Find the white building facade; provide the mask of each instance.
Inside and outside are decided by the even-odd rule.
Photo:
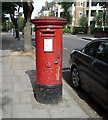
[[[100,12],[104,12],[105,10],[107,15],[108,13],[108,12],[107,8],[103,8],[103,7],[102,3],[94,2],[91,1],[93,0],[88,0],[88,2],[85,0],[75,0],[77,1],[73,3],[70,9],[69,9],[72,16],[72,26],[79,26],[79,19],[83,16],[87,16],[88,18],[88,26],[93,26],[95,25],[96,27],[94,20],[93,21],[94,15],[94,13],[98,14]],[[43,5],[41,12],[40,11],[39,16],[52,16],[61,17],[63,12],[63,9],[61,5],[56,2],[52,1],[54,2],[48,3],[46,0],[45,5],[44,7]],[[103,3],[104,5],[104,2]]]

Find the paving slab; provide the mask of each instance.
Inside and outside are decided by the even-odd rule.
[[[4,92],[2,98],[3,96],[3,101],[4,103],[7,98],[8,100],[8,104],[14,105],[12,104],[17,104],[21,103],[21,97],[20,93],[16,92]]]
[[[49,111],[46,109],[36,109],[32,111],[33,118],[51,118]]]
[[[12,118],[12,105],[10,104],[8,104],[7,100],[5,104],[2,103],[2,118]]]
[[[16,79],[14,76],[14,84],[17,84],[17,82],[23,85],[26,84],[31,84],[31,82],[29,77],[24,71],[24,74],[22,75],[16,75]]]
[[[6,84],[11,83],[9,84],[14,83],[14,80],[18,81],[18,77],[14,76],[14,72],[12,73],[13,75],[12,74],[11,76],[9,71],[4,71],[9,73],[9,74],[8,76],[5,72],[3,75],[2,83],[8,83]],[[5,74],[5,75],[4,76],[4,74]]]
[[[21,104],[31,104],[32,100],[31,102],[30,94],[34,94],[31,92],[24,92],[22,93],[21,91],[20,96],[20,100]]]
[[[9,70],[11,69],[7,70],[4,66],[3,64],[2,68],[3,66],[2,72],[3,80],[5,76],[7,77],[14,76],[15,75],[15,71],[13,70]]]
[[[49,114],[48,110],[44,109],[32,109],[32,105],[30,104],[16,104],[18,105],[13,105],[12,118],[50,118],[50,114]]]
[[[14,71],[14,75],[18,76],[22,76],[25,75],[25,74],[27,70],[16,70],[18,71]],[[27,74],[27,76],[28,76],[28,75]]]
[[[55,109],[50,109],[50,111],[49,111],[51,115],[51,118],[87,118],[88,116],[83,112],[76,111],[76,109],[69,108],[71,109],[67,108],[64,109],[60,108],[53,108]]]
[[[31,104],[14,104],[12,107],[12,118],[32,118],[32,113],[31,115],[32,108]]]
[[[30,70],[35,69],[35,67],[34,60],[30,60],[33,58],[22,57],[24,56],[21,57],[19,56],[15,56],[13,57],[12,55],[12,64],[10,69],[15,70]]]
[[[24,84],[23,84],[19,82],[16,83],[18,84],[14,84],[14,91],[17,92],[30,92],[31,91],[32,93],[33,90],[32,85],[28,83]]]
[[[10,54],[11,50],[3,50],[2,53],[2,57],[8,57]]]
[[[13,92],[14,90],[14,83],[7,82],[3,82],[2,85],[2,89],[3,93],[6,92]]]

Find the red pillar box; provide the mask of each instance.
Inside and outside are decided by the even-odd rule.
[[[52,17],[40,17],[35,19],[34,20],[33,18],[32,23],[35,24],[36,30],[36,71],[35,92],[37,101],[41,102],[42,103],[56,103],[60,101],[62,97],[62,29],[64,24],[66,24],[66,20],[62,18]]]

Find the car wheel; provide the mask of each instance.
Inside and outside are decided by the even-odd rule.
[[[71,73],[72,77],[72,83],[75,88],[80,88],[80,83],[79,72],[77,68],[75,66],[72,70],[72,75]]]

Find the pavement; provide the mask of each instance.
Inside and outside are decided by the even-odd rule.
[[[0,91],[2,91],[2,118],[64,118],[62,119],[71,118],[84,118],[84,120],[85,120],[90,117],[84,109],[80,106],[72,95],[71,96],[69,91],[73,88],[69,87],[63,79],[63,93],[61,102],[51,105],[53,104],[42,104],[36,101],[35,96],[34,98],[33,86],[36,79],[36,73],[35,75],[36,70],[35,59],[35,52],[31,53],[25,53],[23,50],[23,42],[24,41],[15,39],[11,34],[12,33],[2,33],[2,40],[3,44],[2,49],[2,86],[0,86]],[[1,93],[0,96],[1,98]]]

